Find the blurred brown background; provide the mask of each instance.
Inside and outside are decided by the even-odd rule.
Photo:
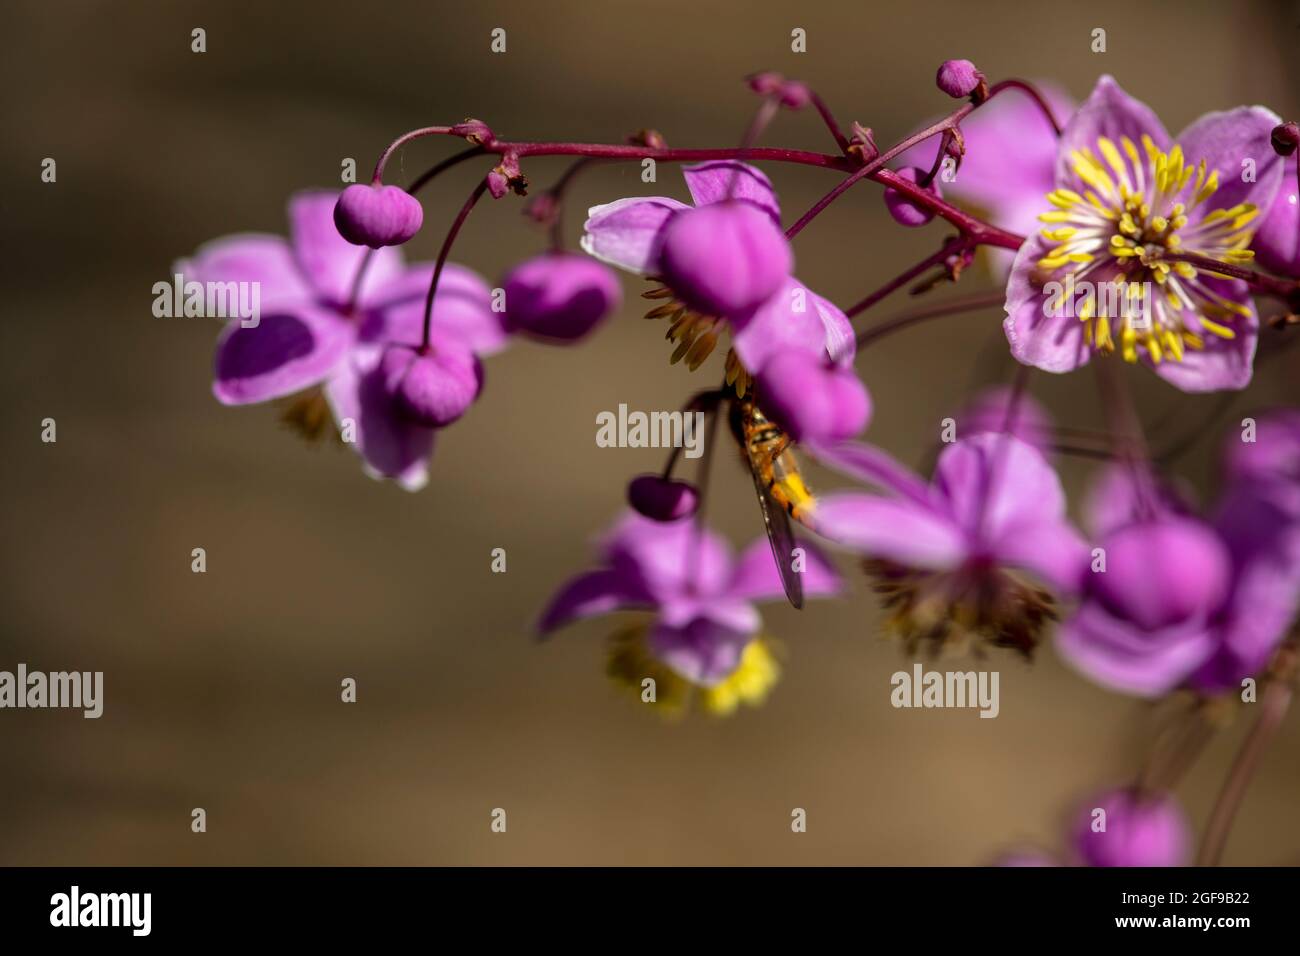
[[[3,424],[6,455],[0,668],[104,670],[107,708],[98,722],[68,711],[0,711],[0,864],[979,863],[1019,840],[1058,846],[1062,810],[1078,793],[1127,780],[1152,726],[1149,709],[1073,677],[1046,646],[1033,667],[1000,655],[1001,715],[891,709],[888,676],[907,662],[877,635],[874,603],[856,573],[848,599],[764,610],[767,629],[786,645],[785,677],[764,709],[668,724],[608,686],[601,669],[612,618],[579,625],[539,647],[529,629],[555,585],[590,560],[586,541],[620,510],[625,478],[661,464],[658,451],[597,449],[593,419],[604,408],[671,408],[703,381],[668,363],[662,329],[634,319],[641,284],[627,279],[628,307],[587,345],[565,351],[523,343],[489,362],[485,398],[439,441],[430,486],[415,496],[365,478],[349,450],[309,448],[279,427],[274,407],[221,408],[209,393],[214,321],[153,318],[151,285],[204,240],[239,231],[283,232],[285,198],[302,186],[335,186],[344,156],[364,170],[400,130],[476,115],[509,137],[616,141],[640,126],[658,127],[674,145],[725,145],[737,140],[754,105],[740,77],[766,67],[811,81],[842,117],[872,126],[883,145],[948,105],[932,84],[942,58],[970,57],[991,77],[1052,78],[1080,98],[1108,71],[1177,130],[1204,111],[1259,101],[1290,117],[1300,113],[1300,12],[1286,5],[930,3],[548,2],[404,3],[7,2],[3,46]],[[916,464],[972,383],[1005,380],[1010,369],[996,311],[939,321],[886,340],[858,361],[878,405],[871,438]],[[934,248],[942,229],[900,230],[884,214],[877,186],[862,185],[798,238],[799,276],[845,305]],[[1300,718],[1293,712],[1253,786],[1227,851],[1230,863],[1300,863]],[[495,281],[509,263],[543,246],[514,199],[479,207],[454,256]],[[759,531],[750,484],[727,455],[717,470],[713,518],[741,546]],[[574,207],[652,191],[685,196],[671,167],[647,187],[633,165],[597,170],[576,185]],[[1099,425],[1092,375],[1035,378],[1033,391],[1068,424]],[[1199,827],[1246,725],[1241,721],[1214,745],[1179,791]],[[426,227],[407,252],[429,259],[476,173],[464,166],[427,194]],[[1209,414],[1215,399],[1182,397],[1145,374],[1132,377],[1147,422],[1182,402],[1184,424]],[[828,172],[784,167],[771,171],[790,217],[834,184]],[[828,140],[812,114],[783,114],[763,141],[824,150]],[[1238,408],[1294,400],[1294,366],[1263,374]],[[424,140],[389,169],[404,183],[452,147]],[[1217,435],[1180,464],[1205,486]],[[546,185],[564,160],[529,166],[534,185]],[[359,680],[359,704],[339,703],[342,677]],[[507,28],[508,54],[489,54],[489,31]],[[488,573],[493,547],[508,549],[508,574]],[[207,808],[209,833],[190,833],[190,808]],[[491,808],[508,810],[508,834],[489,833]],[[207,548],[208,574],[190,573],[191,548]],[[1107,28],[1109,52],[1090,53],[1090,29]],[[57,419],[58,444],[40,443],[40,419]],[[808,30],[808,54],[790,53],[792,27]],[[789,832],[794,806],[808,809],[808,833]],[[38,181],[45,156],[58,160],[57,185]],[[209,52],[190,53],[190,29],[202,26]],[[1077,493],[1087,469],[1072,461],[1068,481]],[[885,319],[907,303],[893,299],[872,314]],[[968,291],[990,283],[982,270],[962,282]]]

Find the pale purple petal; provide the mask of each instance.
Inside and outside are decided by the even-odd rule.
[[[990,542],[990,551],[1001,564],[1026,569],[1058,591],[1073,593],[1080,590],[1083,576],[1089,567],[1090,549],[1080,534],[1064,521],[1049,521],[1037,523],[1008,525],[1002,529],[998,537]]]
[[[288,242],[279,236],[256,234],[238,234],[217,239],[200,246],[192,257],[177,262],[173,267],[173,272],[181,274],[184,282],[217,283],[235,282],[258,283],[260,308],[264,310],[312,302],[314,293],[299,269]]]
[[[1056,183],[1082,192],[1091,187],[1081,181],[1073,169],[1072,151],[1087,149],[1098,156],[1097,142],[1100,137],[1107,137],[1118,146],[1122,137],[1128,137],[1140,150],[1143,134],[1149,135],[1158,149],[1167,150],[1170,142],[1167,132],[1156,114],[1145,104],[1128,95],[1110,75],[1102,75],[1089,97],[1064,127],[1056,167]]]
[[[1215,644],[1212,632],[1203,624],[1177,627],[1158,632],[1148,632],[1111,615],[1095,601],[1085,601],[1075,613],[1060,626],[1056,641],[1057,652],[1072,666],[1097,683],[1112,690],[1148,697],[1167,693],[1179,685],[1213,653]]]
[[[1191,393],[1244,389],[1251,381],[1259,327],[1259,321],[1254,303],[1244,283],[1235,279],[1220,279],[1203,276],[1198,280],[1224,297],[1245,307],[1249,315],[1234,317],[1228,324],[1235,332],[1235,338],[1225,339],[1203,327],[1199,315],[1189,312],[1182,313],[1186,327],[1202,337],[1204,349],[1185,348],[1182,362],[1166,358],[1156,365],[1145,352],[1143,361],[1161,377],[1183,391]]]
[[[1227,111],[1206,113],[1181,133],[1177,139],[1188,163],[1194,165],[1205,159],[1207,170],[1218,171],[1219,187],[1209,200],[1188,211],[1189,228],[1214,209],[1227,209],[1242,203],[1253,203],[1259,208],[1261,217],[1267,214],[1280,187],[1284,162],[1271,146],[1271,130],[1282,122],[1280,117],[1262,106],[1243,106]],[[1254,182],[1245,182],[1243,163],[1247,160],[1254,160]]]
[[[341,432],[346,438],[349,432],[354,432],[353,446],[363,459],[363,470],[376,479],[392,479],[409,492],[419,490],[427,482],[429,459],[433,450],[435,430],[406,420],[398,413],[394,400],[385,390],[380,366],[381,348],[354,348],[338,367],[327,383],[326,394]]]
[[[223,404],[236,405],[261,402],[286,396],[321,382],[340,364],[353,340],[352,328],[332,310],[301,304],[291,311],[280,311],[263,314],[256,326],[244,327],[239,320],[229,321],[218,340],[214,363],[214,394]]]
[[[967,554],[966,541],[960,529],[944,516],[906,499],[884,498],[858,492],[831,492],[820,497],[810,519],[814,530],[822,537],[869,556],[891,560],[914,568],[947,569],[960,564]]]
[[[632,197],[589,208],[581,244],[582,249],[596,258],[615,266],[637,274],[652,274],[657,271],[662,231],[667,222],[675,213],[691,207],[674,199],[663,197]]]
[[[864,442],[845,441],[837,443],[810,442],[800,446],[820,463],[846,476],[910,499],[926,506],[932,499],[929,484],[882,449]]]
[[[1048,309],[1056,302],[1044,291],[1037,263],[1049,250],[1047,243],[1035,233],[1022,245],[1016,255],[1008,282],[1003,327],[1013,356],[1021,363],[1057,373],[1073,371],[1089,362],[1091,351],[1084,338],[1084,323],[1076,317],[1070,316],[1066,308]]]
[[[840,309],[791,277],[782,288],[758,309],[741,330],[733,332],[732,345],[745,368],[753,374],[757,374],[773,355],[793,350],[820,357],[829,356],[844,366],[852,363],[855,347],[854,332],[851,323]]]
[[[985,433],[948,445],[940,455],[936,465],[934,485],[948,503],[949,513],[959,526],[984,541],[1001,541],[1010,527],[1025,527],[1059,522],[1065,513],[1065,497],[1058,475],[1048,462],[1033,447],[1006,433]]]
[[[334,222],[334,208],[339,194],[333,191],[308,191],[295,194],[289,201],[290,242],[297,264],[319,298],[337,307],[342,307],[350,302],[359,266],[371,250],[349,243],[340,235]],[[395,246],[373,251],[361,288],[361,299],[365,298],[371,288],[383,285],[395,279],[402,270],[402,256]]]
[[[732,199],[746,200],[759,206],[771,216],[776,225],[780,226],[780,207],[773,187],[768,177],[759,169],[751,165],[731,160],[718,160],[683,167],[682,172],[696,207]]]
[[[606,560],[630,581],[634,581],[660,604],[688,595],[700,598],[721,595],[732,577],[732,551],[726,541],[714,532],[700,528],[698,523],[690,518],[668,523],[655,521],[629,511],[603,539],[600,549]]]
[[[752,543],[741,555],[736,564],[728,593],[737,598],[752,600],[784,600],[785,592],[770,544],[766,538],[760,538]],[[810,543],[800,541],[797,546],[804,551],[804,570],[800,573],[805,596],[829,596],[841,593],[844,582],[827,557]]]
[[[736,633],[753,634],[761,627],[761,617],[757,609],[749,601],[726,596],[714,596],[702,598],[687,594],[686,596],[670,598],[659,606],[658,624],[671,629],[684,629],[698,619],[706,619],[721,628]]]

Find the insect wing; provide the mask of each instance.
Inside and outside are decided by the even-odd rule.
[[[802,578],[792,567],[793,551],[797,545],[789,517],[782,505],[773,497],[769,488],[759,473],[751,464],[751,469],[767,535],[775,563],[787,597],[793,607],[802,609],[804,600]]]

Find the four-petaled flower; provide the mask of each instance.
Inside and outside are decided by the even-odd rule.
[[[232,320],[222,332],[216,350],[213,391],[220,402],[230,405],[259,403],[310,390],[302,400],[306,406],[291,413],[319,428],[324,418],[319,385],[346,442],[355,446],[369,475],[392,479],[411,491],[424,486],[436,431],[405,416],[384,381],[380,362],[387,344],[418,345],[421,341],[425,297],[432,277],[432,265],[403,266],[401,253],[391,246],[369,252],[342,239],[333,220],[337,193],[312,190],[294,195],[289,202],[290,237],[244,233],[211,241],[175,267],[189,282],[259,282],[263,315],[255,327]],[[469,269],[448,263],[443,272],[432,318],[432,346],[469,361],[502,348],[507,338],[498,314],[492,311],[489,286]],[[368,254],[363,277],[356,281]]]

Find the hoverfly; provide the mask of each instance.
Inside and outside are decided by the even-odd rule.
[[[766,418],[751,397],[730,400],[729,422],[732,433],[740,447],[743,460],[751,473],[771,550],[788,600],[797,610],[803,607],[803,588],[801,575],[792,567],[792,558],[796,545],[791,519],[805,524],[816,501],[803,478],[797,461],[790,448],[792,441],[781,429]]]

